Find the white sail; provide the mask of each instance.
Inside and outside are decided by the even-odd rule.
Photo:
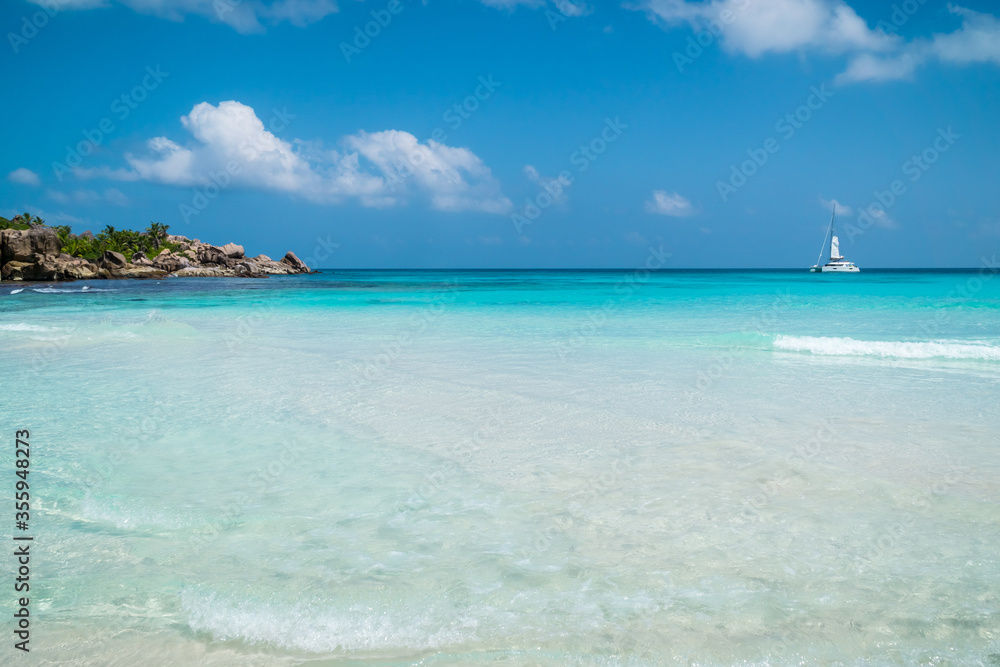
[[[831,238],[831,259],[837,259],[841,257],[839,251],[839,238],[834,234]]]

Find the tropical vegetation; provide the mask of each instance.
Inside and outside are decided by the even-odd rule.
[[[167,241],[169,226],[158,222],[151,222],[144,231],[136,231],[127,229],[119,230],[109,224],[95,236],[88,232],[81,235],[74,235],[68,225],[52,226],[59,238],[62,252],[75,256],[93,260],[98,258],[104,252],[109,250],[121,253],[131,260],[137,254],[142,254],[151,260],[165,248],[174,252],[179,249],[177,245]],[[33,227],[47,227],[44,219],[26,212],[9,220],[0,216],[0,229],[9,229],[24,230]]]

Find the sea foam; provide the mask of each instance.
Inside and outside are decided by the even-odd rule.
[[[923,359],[939,358],[1000,361],[1000,347],[987,344],[961,343],[946,341],[911,342],[903,341],[873,341],[857,340],[847,337],[830,337],[788,336],[780,335],[775,338],[773,346],[777,349],[829,356],[872,356],[888,358]]]
[[[17,323],[15,324],[4,324],[0,325],[0,331],[25,331],[40,332],[55,331],[59,329],[52,327],[48,327],[23,323]]]

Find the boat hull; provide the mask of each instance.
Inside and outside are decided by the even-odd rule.
[[[833,273],[859,273],[860,269],[856,265],[844,263],[846,264],[829,264],[821,266],[814,266],[809,269],[810,272],[815,273],[824,273],[828,272]]]

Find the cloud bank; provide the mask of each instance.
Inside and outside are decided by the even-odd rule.
[[[413,198],[425,197],[432,208],[444,211],[476,211],[503,215],[513,207],[489,169],[470,149],[452,147],[432,140],[422,143],[406,131],[361,132],[341,138],[338,150],[324,148],[320,142],[286,141],[273,134],[285,127],[291,115],[277,111],[267,127],[252,108],[237,101],[225,101],[216,106],[202,101],[180,120],[194,141],[184,146],[166,137],[154,137],[147,142],[148,153],[141,155],[125,154],[128,169],[76,169],[77,176],[147,181],[177,186],[206,186],[215,183],[298,195],[316,203],[333,204],[354,198],[369,208],[403,205]]]
[[[770,54],[815,52],[830,55],[846,55],[849,59],[847,69],[836,78],[838,83],[872,82],[912,78],[917,67],[932,60],[953,64],[963,64],[991,62],[1000,64],[1000,22],[996,17],[950,4],[948,9],[962,20],[961,26],[953,32],[907,42],[889,30],[873,29],[844,0],[710,0],[706,2],[692,2],[688,0],[645,0],[635,6],[646,12],[653,21],[669,28],[686,24],[695,30],[710,30],[726,52],[757,58]],[[885,16],[878,24],[895,30],[893,21],[905,23],[909,18],[897,5],[883,8]]]

